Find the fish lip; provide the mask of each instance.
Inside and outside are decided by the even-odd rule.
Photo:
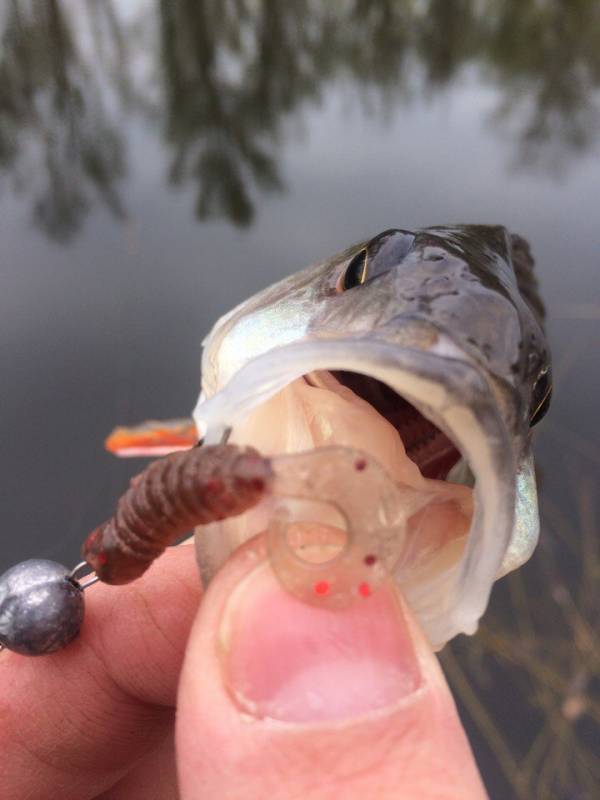
[[[388,335],[383,328],[376,336],[344,336],[297,341],[271,349],[254,358],[233,374],[225,385],[210,398],[201,398],[194,411],[194,418],[199,430],[206,433],[206,443],[218,443],[225,428],[268,399],[293,380],[309,372],[321,369],[339,369],[363,373],[383,381],[404,397],[454,441],[467,459],[476,478],[474,515],[464,554],[459,562],[442,577],[447,598],[446,606],[423,625],[433,647],[440,647],[460,632],[473,633],[486,607],[491,589],[509,545],[515,517],[515,466],[510,437],[483,368],[460,349],[450,337],[438,332],[426,348],[399,344],[403,334],[396,329]],[[432,605],[425,596],[418,599],[425,606]]]

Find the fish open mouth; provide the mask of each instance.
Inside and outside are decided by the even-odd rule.
[[[290,383],[232,429],[231,442],[255,446],[261,453],[276,457],[286,454],[314,451],[322,453],[321,460],[327,462],[330,456],[328,448],[346,448],[367,454],[381,466],[391,481],[403,492],[406,519],[401,545],[397,545],[396,559],[389,563],[408,580],[431,570],[440,570],[460,557],[471,522],[473,509],[472,488],[447,479],[461,459],[461,453],[449,437],[415,407],[385,383],[371,376],[344,370],[317,370],[303,375]],[[365,513],[378,514],[377,501],[353,482],[352,476],[340,474],[339,482],[343,484],[336,493],[343,510],[344,496],[355,491],[362,492]],[[285,485],[294,491],[293,482],[287,479]],[[464,476],[472,477],[468,470],[462,470]],[[313,457],[312,463],[319,466],[319,461]]]
[[[194,414],[198,426],[215,442],[226,425],[232,426],[231,443],[254,446],[265,455],[276,458],[290,454],[322,453],[327,460],[326,447],[366,453],[408,500],[403,535],[397,538],[396,560],[387,562],[387,572],[403,591],[434,646],[441,646],[458,632],[473,633],[485,606],[510,538],[515,498],[498,487],[515,479],[506,455],[505,429],[498,426],[497,411],[485,382],[473,367],[461,359],[383,345],[376,351],[366,342],[362,359],[361,343],[352,342],[351,359],[347,342],[319,342],[317,347],[300,343],[270,351],[236,373],[220,391],[199,403]],[[241,517],[208,526],[196,540],[203,580],[209,580],[236,546],[269,527],[270,508],[260,506]],[[359,500],[373,518],[379,513],[376,500],[364,492]],[[361,491],[352,484],[346,494]]]

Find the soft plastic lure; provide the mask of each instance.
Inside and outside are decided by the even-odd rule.
[[[251,448],[241,448],[225,444],[211,447],[196,448],[155,461],[142,473],[132,480],[130,487],[118,502],[115,515],[88,536],[82,549],[82,557],[94,569],[98,579],[111,584],[127,583],[141,576],[156,558],[179,537],[195,527],[238,515],[257,504],[265,492],[272,476],[269,462]]]

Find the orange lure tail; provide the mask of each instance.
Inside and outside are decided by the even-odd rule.
[[[116,427],[105,440],[105,448],[110,452],[120,457],[132,457],[143,456],[156,457],[174,452],[188,449],[198,443],[199,435],[192,419],[182,419],[155,421],[148,421],[134,427]]]

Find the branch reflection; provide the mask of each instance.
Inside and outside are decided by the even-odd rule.
[[[600,4],[586,0],[538,3],[534,0],[509,0],[501,5],[489,3],[489,14],[493,17],[493,6],[501,11],[489,28],[483,45],[488,63],[493,67],[495,80],[503,92],[503,100],[495,116],[494,123],[510,128],[516,142],[516,159],[518,167],[529,166],[552,172],[565,167],[569,159],[587,151],[596,143],[600,122]]]
[[[120,216],[123,212],[116,185],[124,170],[123,145],[122,137],[108,120],[102,92],[92,72],[82,59],[78,42],[58,0],[39,2],[20,2],[12,0],[4,10],[0,67],[0,167],[6,175],[11,175],[16,190],[31,197],[34,222],[52,238],[65,242],[78,230],[93,198],[99,198],[115,214]]]
[[[334,4],[300,0],[136,0],[121,6],[110,0],[9,0],[0,15],[0,168],[15,188],[31,201],[35,222],[51,237],[65,242],[78,230],[92,205],[99,200],[116,215],[125,214],[118,189],[125,170],[127,121],[135,117],[162,129],[168,162],[165,172],[172,185],[193,187],[197,218],[223,217],[240,226],[251,224],[258,192],[281,190],[280,151],[289,118],[309,103],[316,103],[333,82],[351,86],[373,114],[392,115],[415,94],[442,92],[469,68],[498,88],[500,99],[490,125],[509,131],[518,167],[553,173],[594,146],[600,122],[600,6],[592,0],[508,0],[502,4],[486,0],[379,0],[346,0]]]

